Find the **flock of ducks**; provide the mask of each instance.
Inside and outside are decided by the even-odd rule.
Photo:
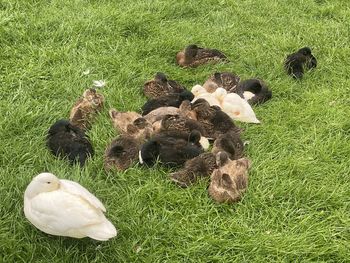
[[[216,202],[232,203],[240,200],[248,185],[248,171],[252,162],[244,156],[244,144],[240,136],[242,131],[233,121],[260,123],[251,106],[263,103],[272,98],[272,92],[262,80],[258,79],[241,80],[239,76],[229,72],[213,73],[203,85],[196,85],[189,91],[182,85],[159,72],[150,80],[145,83],[143,91],[148,100],[142,107],[140,112],[121,112],[115,109],[109,109],[109,115],[113,125],[119,135],[106,146],[104,157],[104,166],[106,170],[124,171],[137,162],[148,167],[158,163],[165,166],[177,168],[177,171],[170,174],[170,179],[181,187],[187,187],[195,183],[200,178],[205,177],[210,178],[208,193]],[[24,195],[24,211],[27,218],[32,224],[42,231],[49,234],[79,238],[88,237],[103,241],[116,236],[117,231],[111,222],[104,216],[105,208],[101,202],[86,189],[77,183],[67,180],[59,179],[51,173],[43,173],[36,176],[28,186]],[[54,156],[67,159],[71,164],[76,163],[83,167],[88,159],[94,156],[93,147],[86,133],[91,127],[98,113],[102,111],[105,99],[96,89],[91,88],[86,90],[70,111],[69,120],[59,120],[50,127],[47,136],[47,146]],[[196,67],[203,64],[229,60],[221,51],[190,45],[176,55],[178,66],[185,67]],[[296,79],[302,78],[305,71],[317,66],[316,58],[311,54],[310,48],[305,47],[286,57],[284,65],[287,73]]]

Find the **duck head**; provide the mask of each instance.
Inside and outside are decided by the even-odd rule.
[[[58,178],[54,175],[50,173],[41,173],[32,179],[31,183],[28,186],[25,192],[25,197],[29,199],[30,199],[41,193],[54,191],[58,189],[60,186],[60,182]]]

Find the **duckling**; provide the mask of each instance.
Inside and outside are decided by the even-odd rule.
[[[97,113],[101,111],[104,103],[104,95],[97,93],[95,89],[90,88],[84,91],[83,97],[78,100],[73,107],[70,113],[70,117],[69,118],[71,123],[76,126],[83,130],[87,130],[87,129],[91,128],[91,124],[95,117],[96,117]]]
[[[220,152],[226,152],[228,156],[231,160],[235,160],[243,157],[244,145],[243,141],[241,139],[239,134],[230,132],[226,133],[218,136],[218,137],[214,142],[213,147],[211,151],[214,155]]]
[[[194,96],[194,97],[198,97],[199,95],[208,93],[208,91],[202,86],[198,84],[194,86],[193,87],[191,90],[191,91]]]
[[[238,94],[234,93],[228,93],[224,98],[221,105],[222,111],[223,111],[229,115],[232,119],[237,120],[242,122],[255,123],[260,123],[260,122],[257,118],[252,108],[248,102],[240,97]]]
[[[211,181],[208,190],[209,195],[217,202],[221,203],[225,202],[230,203],[236,202],[240,200],[244,192],[246,191],[248,183],[248,170],[250,167],[250,162],[247,158],[243,158],[236,160],[230,160],[227,155],[227,154],[223,152],[219,152],[217,155],[217,164],[219,168],[214,170],[211,176]]]
[[[46,138],[47,142],[47,146],[54,155],[58,157],[64,158],[68,158],[71,164],[78,162],[81,167],[85,164],[87,158],[92,157],[94,153],[93,148],[88,138],[83,131],[79,128],[73,125],[67,120],[59,120],[52,125],[49,130]]]
[[[227,57],[221,51],[214,49],[203,48],[199,47],[196,45],[189,45],[183,50],[177,53],[176,57],[177,63],[179,66],[184,67],[197,67],[197,66],[211,62],[216,63],[222,61],[228,61]]]
[[[123,134],[117,138],[112,141],[105,151],[104,158],[104,166],[107,171],[113,168],[119,171],[123,171],[130,167],[132,164],[138,160],[138,153],[140,149],[141,145],[140,141],[129,135]]]
[[[127,133],[127,128],[129,124],[131,124],[137,119],[142,117],[143,116],[138,113],[134,112],[120,112],[115,109],[110,109],[109,114],[112,120],[114,128],[118,131],[122,133]]]
[[[179,107],[180,108],[172,107],[162,107],[158,108],[143,116],[146,120],[153,124],[154,123],[161,120],[165,115],[178,115],[192,119],[196,119],[195,113],[191,110],[191,105],[190,101],[186,100],[184,101],[183,101]]]
[[[197,99],[192,105],[192,110],[196,113],[197,119],[200,122],[204,129],[204,133],[203,136],[208,138],[215,139],[220,135],[229,132],[241,133],[241,129],[236,126],[230,117],[217,106],[210,106],[208,102],[204,99]]]
[[[215,154],[209,152],[207,153],[203,153],[198,156],[186,161],[184,168],[176,172],[170,174],[170,179],[180,186],[183,187],[187,187],[194,183],[198,177],[209,177],[217,167]]]
[[[240,77],[232,73],[226,72],[221,73],[217,72],[216,72],[204,83],[203,87],[206,91],[210,93],[214,92],[217,88],[221,87],[225,89],[228,92],[234,92],[236,91],[236,87],[240,80]]]
[[[246,100],[247,100],[250,105],[260,104],[263,103],[272,98],[272,91],[268,89],[267,85],[261,80],[259,79],[249,79],[238,83],[237,88],[237,92],[236,93],[238,94]],[[243,94],[243,96],[241,95],[239,94]]]
[[[293,78],[297,79],[301,79],[303,76],[305,67],[308,70],[312,69],[317,67],[317,62],[316,58],[312,55],[311,50],[309,47],[303,47],[296,52],[288,55],[285,60],[284,65],[285,68],[288,74],[292,76]]]
[[[176,93],[180,93],[186,90],[184,87],[173,80],[168,80],[165,74],[160,72],[157,72],[153,80],[148,81],[144,84],[144,88],[143,91],[146,97],[152,99],[171,94]]]
[[[155,132],[172,131],[181,131],[189,133],[194,130],[196,130],[200,132],[200,134],[204,134],[205,132],[203,128],[199,122],[179,115],[167,115],[163,117],[163,118],[158,126],[158,127],[153,126],[155,131]],[[200,142],[200,143],[205,150],[207,150],[208,149],[210,145],[208,139],[202,136],[201,135]]]
[[[183,101],[187,100],[192,101],[194,97],[192,93],[186,90],[178,94],[171,94],[147,101],[143,106],[142,109],[142,115],[146,115],[155,109],[162,107],[168,106],[179,107]]]
[[[170,166],[174,166],[183,165],[187,159],[191,159],[197,156],[203,152],[203,149],[199,143],[201,134],[195,130],[189,134],[185,132],[173,131],[169,131],[160,133],[153,136],[150,140],[143,144],[139,153],[139,160],[141,164],[145,164],[149,166],[153,165],[159,157],[160,163]]]
[[[96,240],[105,241],[116,236],[117,231],[113,224],[105,217],[104,213],[106,209],[99,199],[78,183],[69,180],[59,179],[54,175],[50,173],[42,173],[33,178],[33,179],[27,187],[24,194],[24,212],[25,216],[35,227],[44,232],[51,235],[79,238],[89,237]]]

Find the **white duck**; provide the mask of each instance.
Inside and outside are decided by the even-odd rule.
[[[203,87],[199,85],[195,85],[192,89],[191,91],[194,95],[195,97],[192,101],[192,103],[196,101],[197,99],[201,98],[207,100],[210,105],[210,106],[217,105],[215,106],[220,106],[220,101],[215,97],[214,93],[208,93]]]
[[[102,203],[92,194],[86,189],[77,183],[67,180],[59,179],[54,175],[50,173],[42,173],[34,177],[24,193],[24,212],[27,219],[36,227],[42,231],[51,235],[66,236],[77,238],[89,237],[96,240],[105,241],[117,235],[117,231],[111,222],[107,220],[104,214],[106,210]]]
[[[253,123],[260,123],[260,122],[257,118],[252,108],[248,102],[237,94],[235,93],[230,93],[225,96],[221,105],[222,110],[229,115],[232,119],[244,122]]]

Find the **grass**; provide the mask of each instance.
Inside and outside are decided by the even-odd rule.
[[[227,1],[223,0],[177,1],[144,0],[128,1],[78,0],[74,1],[0,0],[0,199],[0,262],[349,262],[350,240],[350,155],[349,90],[350,82],[347,63],[349,55],[349,5],[344,0],[297,0],[293,1],[269,0]],[[254,109],[262,125],[238,124],[245,128],[244,139],[251,141],[245,153],[253,162],[248,190],[242,201],[234,205],[216,204],[209,199],[206,190],[209,181],[204,180],[189,189],[180,189],[167,179],[168,171],[159,167],[147,169],[136,166],[122,173],[106,173],[103,169],[102,155],[106,146],[116,135],[108,116],[108,109],[114,107],[120,110],[138,110],[146,100],[141,93],[143,82],[149,79],[159,70],[189,87],[202,82],[214,71],[230,71],[238,73],[242,78],[259,77],[265,80],[273,91],[273,100]],[[118,237],[104,243],[86,239],[79,240],[46,235],[33,227],[25,218],[23,212],[23,192],[33,176],[47,170],[62,178],[77,181],[96,195],[107,206],[107,216],[119,230]],[[107,105],[89,133],[97,155],[81,170],[51,156],[45,146],[45,135],[50,125],[58,119],[67,117],[74,102],[93,81],[102,78],[109,83],[103,91]],[[220,49],[231,59],[230,63],[204,66],[194,69],[182,69],[175,65],[175,53],[190,43]],[[296,82],[285,74],[282,65],[285,55],[303,46],[310,46],[319,62],[318,68],[307,74],[301,82]],[[92,72],[86,76],[81,73],[88,69]]]

